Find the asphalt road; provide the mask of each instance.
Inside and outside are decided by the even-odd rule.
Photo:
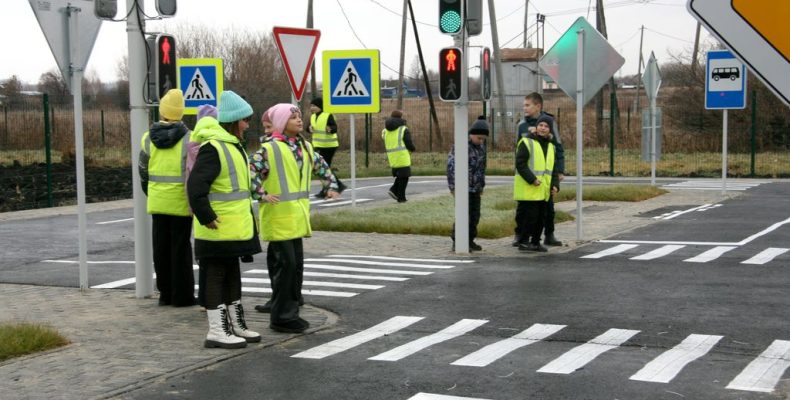
[[[337,313],[341,321],[333,328],[255,352],[207,368],[176,376],[124,396],[137,399],[220,398],[312,399],[628,399],[790,399],[787,369],[790,364],[790,307],[788,270],[790,236],[789,183],[774,183],[750,189],[743,195],[714,206],[677,215],[667,214],[651,225],[565,253],[526,258],[481,259],[347,299],[328,297],[312,302]]]

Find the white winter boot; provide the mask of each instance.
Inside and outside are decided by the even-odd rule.
[[[207,348],[241,348],[246,347],[247,343],[244,339],[233,335],[227,316],[227,310],[225,305],[221,304],[215,309],[207,309],[207,313],[209,324],[209,330],[204,345]]]
[[[239,299],[230,305],[227,306],[228,313],[228,317],[232,329],[232,333],[236,336],[245,339],[247,343],[261,342],[261,337],[259,333],[249,330],[246,324],[243,307]]]

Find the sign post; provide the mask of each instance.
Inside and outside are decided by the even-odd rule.
[[[733,52],[735,57],[747,65],[751,71],[769,87],[785,104],[790,105],[790,81],[787,77],[790,72],[790,37],[787,33],[786,22],[790,14],[790,2],[770,0],[688,0],[687,7],[690,13]]]
[[[351,164],[350,168],[352,196],[352,207],[356,207],[356,169],[355,126],[354,113],[380,113],[380,73],[379,50],[333,50],[323,52],[322,57],[324,90],[323,95],[324,111],[332,113],[350,113],[350,139]]]
[[[66,0],[54,0],[45,2],[30,0],[30,4],[54,55],[64,80],[69,87],[73,97],[76,170],[78,214],[78,242],[80,291],[89,289],[87,262],[87,250],[84,148],[82,105],[82,77],[102,21],[94,16],[94,2],[79,2],[77,6]]]
[[[709,51],[707,56],[706,71],[706,86],[705,109],[723,109],[722,136],[722,194],[726,194],[727,186],[726,180],[727,176],[728,116],[728,109],[743,109],[746,105],[746,93],[747,71],[745,65],[738,61],[731,52],[725,50],[721,51]]]
[[[583,107],[625,62],[624,58],[618,53],[614,49],[598,31],[587,22],[585,18],[580,17],[572,25],[540,60],[539,64],[541,69],[558,84],[561,89],[576,102],[576,160],[577,240],[583,240],[583,220],[582,216],[583,182]]]
[[[650,141],[651,177],[651,185],[656,186],[656,167],[658,155],[657,142],[656,117],[656,105],[658,93],[662,80],[657,61],[653,52],[652,52],[647,66],[642,78],[647,96],[650,102],[650,122],[651,130]]]

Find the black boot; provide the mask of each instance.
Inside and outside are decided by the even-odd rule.
[[[544,242],[545,245],[550,246],[562,246],[562,242],[556,239],[556,238],[553,233],[548,233],[550,234],[546,234]]]

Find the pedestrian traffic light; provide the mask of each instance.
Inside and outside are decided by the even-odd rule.
[[[94,6],[94,13],[97,18],[104,20],[112,20],[116,17],[117,11],[117,0],[96,0]]]
[[[484,47],[481,53],[480,67],[481,75],[481,94],[483,101],[490,100],[491,96],[491,81],[490,48]]]
[[[462,25],[462,9],[464,0],[439,0],[439,27],[441,32],[447,34],[457,34],[461,31]]]
[[[482,32],[483,24],[483,11],[482,0],[467,0],[466,12],[467,28],[467,32],[469,36],[474,36],[478,35]]]
[[[177,88],[176,51],[176,42],[174,36],[167,34],[160,34],[156,37],[154,53],[155,57],[154,64],[155,68],[154,72],[154,76],[156,87],[156,98],[152,100],[157,100],[163,96],[168,90]]]
[[[442,48],[440,52],[439,91],[440,98],[445,101],[458,101],[461,97],[462,89],[463,65],[462,58],[463,54],[460,48],[454,47]]]
[[[176,0],[156,0],[155,7],[159,15],[163,17],[173,17],[176,13],[177,5]]]

